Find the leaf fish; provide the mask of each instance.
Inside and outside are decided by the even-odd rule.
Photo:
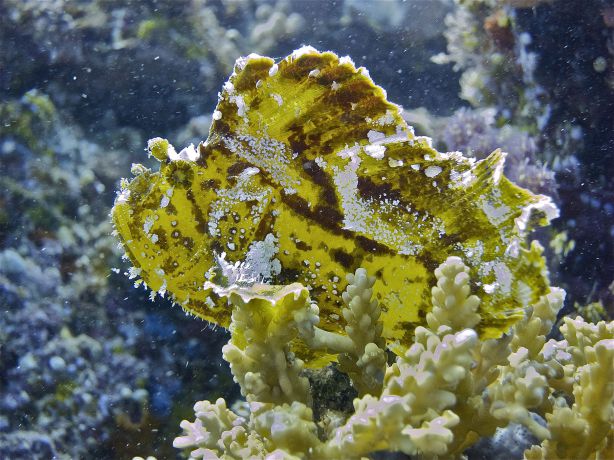
[[[502,175],[505,154],[498,150],[480,162],[456,152],[442,153],[434,149],[429,138],[416,136],[400,115],[400,107],[387,101],[385,91],[374,84],[365,68],[356,68],[351,59],[305,46],[279,62],[254,54],[237,60],[232,74],[221,91],[207,140],[177,152],[167,140],[156,138],[149,142],[149,153],[160,161],[159,172],[137,165],[133,167],[134,179],[123,181],[111,214],[116,230],[132,264],[131,277],[140,277],[153,292],[169,296],[189,313],[223,326],[229,325],[231,308],[208,287],[217,283],[304,284],[319,307],[322,329],[338,332],[343,330],[341,295],[347,284],[345,275],[362,266],[379,279],[372,291],[382,308],[383,334],[389,342],[410,343],[414,327],[423,323],[431,306],[430,291],[436,280],[432,271],[450,255],[459,256],[470,269],[474,293],[481,297],[479,333],[484,337],[500,337],[549,286],[540,244],[526,244],[527,236],[535,226],[548,224],[559,212],[550,199],[515,186]]]

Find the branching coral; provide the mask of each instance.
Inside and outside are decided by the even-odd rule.
[[[346,322],[345,331],[353,344],[353,351],[339,355],[340,369],[349,375],[353,384],[361,395],[368,394],[377,394],[381,389],[386,361],[385,342],[381,335],[383,326],[379,319],[381,311],[376,300],[371,299],[373,285],[376,277],[369,277],[364,269],[358,269],[355,274],[348,274],[349,284],[342,297],[347,307],[343,309],[343,315]]]
[[[613,447],[612,425],[614,418],[614,322],[593,324],[587,323],[580,317],[575,319],[565,318],[565,324],[560,328],[565,340],[547,342],[548,350],[542,353],[555,354],[564,367],[561,385],[563,396],[553,397],[551,410],[546,416],[550,430],[549,435],[540,446],[534,446],[525,454],[527,459],[601,458],[600,453],[610,452]],[[570,405],[567,401],[574,401]]]
[[[433,289],[433,309],[427,320],[427,326],[416,329],[412,346],[385,369],[382,389],[354,400],[354,410],[339,426],[318,432],[308,401],[260,402],[247,384],[241,384],[252,410],[247,420],[227,409],[224,401],[196,403],[196,422],[181,422],[185,434],[175,440],[175,447],[192,449],[191,458],[241,458],[248,454],[258,459],[278,454],[284,458],[358,458],[378,450],[398,451],[427,458],[452,458],[460,454],[480,437],[492,435],[497,427],[505,427],[511,421],[525,425],[544,441],[525,452],[526,459],[551,458],[596,458],[610,447],[613,411],[612,362],[614,355],[614,323],[589,324],[580,319],[567,319],[561,330],[565,340],[545,342],[564,297],[563,292],[556,289],[541,298],[514,329],[510,337],[480,342],[474,329],[481,319],[476,311],[480,299],[471,294],[467,268],[458,257],[451,257],[436,270],[437,284]],[[257,296],[265,310],[276,305],[287,305],[279,309],[315,313],[303,290],[297,286],[274,291],[267,302],[260,292]],[[229,290],[229,297],[234,306],[232,331],[238,331],[234,320],[251,311],[245,296]],[[296,328],[296,316],[282,314],[288,328],[278,321],[276,326],[292,331],[299,330],[298,338],[313,342],[314,330]],[[362,308],[366,302],[349,301],[346,317],[353,321],[361,316],[367,324],[371,315]],[[268,355],[260,354],[245,360],[262,368],[263,379],[268,374],[275,378],[278,370],[272,369]],[[354,277],[346,296],[356,298],[357,284],[367,286],[372,282],[361,269]],[[547,422],[542,427],[533,413],[544,416]],[[293,360],[286,354],[286,364]],[[233,373],[242,368],[234,365]],[[267,400],[271,392],[261,396]]]
[[[288,344],[297,336],[298,328],[295,316],[306,304],[307,294],[301,285],[291,285],[276,292],[266,292],[257,296],[239,291],[231,291],[229,299],[237,307],[233,309],[230,331],[232,335],[230,342],[223,348],[223,356],[230,364],[235,378],[241,386],[243,395],[250,401],[279,404],[297,401],[308,404],[310,400],[307,379],[299,375],[303,367],[302,361],[294,357],[288,349]]]

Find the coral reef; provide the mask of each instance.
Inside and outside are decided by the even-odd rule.
[[[0,321],[0,458],[81,458],[88,455],[111,459],[116,444],[127,446],[145,443],[165,451],[154,439],[146,440],[140,432],[143,428],[160,429],[181,404],[180,390],[191,392],[191,378],[202,373],[209,375],[204,385],[224,394],[224,381],[231,383],[229,371],[220,369],[221,345],[224,335],[211,332],[208,346],[218,351],[219,359],[206,359],[199,354],[206,348],[198,338],[202,327],[186,325],[177,332],[169,321],[173,314],[133,309],[125,303],[142,304],[146,297],[132,292],[121,276],[109,276],[110,267],[121,265],[107,216],[116,174],[130,164],[125,151],[114,147],[114,142],[129,146],[140,141],[138,134],[128,130],[114,130],[112,142],[102,136],[88,139],[72,119],[61,113],[46,94],[33,90],[18,98],[0,102],[0,159],[2,165],[0,211],[0,301],[4,310]],[[193,364],[189,370],[184,369],[186,360]]]
[[[68,299],[61,301],[68,286],[62,282],[59,271],[54,267],[48,266],[43,270],[34,258],[23,258],[16,250],[6,249],[0,253],[0,279],[2,286],[1,300],[5,312],[0,320],[0,336],[2,360],[0,410],[2,414],[0,436],[0,455],[6,458],[21,458],[25,450],[34,458],[72,458],[96,451],[110,441],[105,425],[115,425],[115,418],[125,415],[139,425],[148,395],[140,382],[146,365],[121,349],[126,345],[120,337],[97,340],[85,334],[73,336],[67,326],[71,311]],[[23,442],[27,439],[34,444],[30,451]]]

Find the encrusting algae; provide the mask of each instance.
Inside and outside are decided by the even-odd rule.
[[[373,290],[382,310],[383,335],[388,342],[410,343],[415,326],[422,325],[430,308],[430,287],[435,281],[433,270],[451,255],[459,256],[469,268],[481,299],[479,331],[482,337],[498,337],[523,316],[523,311],[549,289],[541,247],[535,242],[528,248],[524,240],[535,225],[545,225],[559,213],[550,199],[515,186],[502,175],[505,154],[498,150],[482,161],[466,158],[460,152],[441,153],[432,148],[430,138],[416,136],[400,115],[400,108],[386,100],[385,90],[375,85],[364,68],[356,68],[351,60],[305,46],[279,62],[255,54],[240,59],[219,97],[208,139],[195,148],[191,145],[177,153],[168,141],[158,138],[149,141],[149,153],[161,162],[157,173],[137,164],[133,167],[134,179],[123,183],[112,213],[113,222],[133,267],[129,273],[163,296],[166,292],[188,312],[228,328],[231,310],[210,287],[259,283],[276,284],[303,283],[319,306],[322,329],[342,332],[342,293],[348,285],[344,275],[362,267],[379,280]]]

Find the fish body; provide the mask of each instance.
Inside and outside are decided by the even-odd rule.
[[[479,332],[485,337],[497,337],[506,331],[539,296],[550,290],[540,245],[525,243],[531,229],[557,216],[557,209],[548,197],[536,195],[511,183],[502,174],[505,154],[498,150],[480,162],[456,152],[436,152],[428,138],[417,136],[402,118],[400,108],[386,100],[385,90],[375,85],[364,68],[356,68],[351,59],[305,47],[279,62],[255,54],[238,60],[233,73],[220,94],[207,141],[178,152],[163,138],[150,141],[150,153],[160,160],[160,171],[137,168],[135,178],[124,182],[112,212],[113,222],[128,257],[134,265],[131,275],[142,279],[154,292],[167,293],[188,312],[227,327],[232,309],[210,289],[213,284],[304,284],[319,307],[322,328],[339,333],[344,329],[341,294],[347,285],[345,275],[362,266],[378,278],[373,294],[382,307],[383,334],[389,342],[410,343],[414,327],[423,323],[431,305],[430,288],[437,282],[432,271],[450,255],[459,256],[470,269],[474,291],[481,299]]]

